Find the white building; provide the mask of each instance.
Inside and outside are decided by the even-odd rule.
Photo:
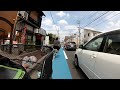
[[[75,42],[78,48],[80,44],[83,44],[87,42],[97,35],[101,33],[103,33],[98,31],[87,29],[82,29],[80,32],[80,36],[79,38],[79,34],[72,35],[68,37],[69,36],[66,36],[67,40],[66,38],[65,42]]]
[[[101,33],[103,33],[98,31],[87,29],[83,29],[85,30],[81,30],[81,41],[80,39],[81,43],[82,44],[87,42],[97,35]]]

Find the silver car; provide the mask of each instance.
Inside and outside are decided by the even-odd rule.
[[[76,43],[74,42],[69,42],[65,45],[65,49],[68,50],[76,50]]]

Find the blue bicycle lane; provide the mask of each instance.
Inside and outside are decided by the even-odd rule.
[[[53,61],[52,66],[53,71],[52,75],[52,79],[72,79],[72,78],[69,67],[67,63],[67,61],[65,57],[63,48],[60,48],[60,49],[55,58]]]

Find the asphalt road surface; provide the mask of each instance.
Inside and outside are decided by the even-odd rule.
[[[80,68],[76,69],[73,62],[74,58],[74,55],[75,51],[66,51],[65,49],[66,54],[68,58],[67,62],[69,66],[71,73],[73,79],[89,79],[87,77]]]

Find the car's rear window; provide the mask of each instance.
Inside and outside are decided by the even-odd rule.
[[[68,42],[68,44],[72,43],[70,44],[77,44],[74,42]]]
[[[75,42],[71,42],[71,43],[76,44]]]

